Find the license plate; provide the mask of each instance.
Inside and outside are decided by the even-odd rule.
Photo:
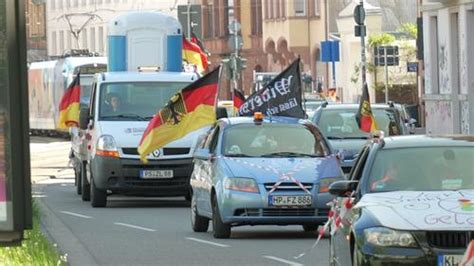
[[[463,259],[463,255],[438,255],[438,266],[458,266],[462,260]]]
[[[161,178],[173,178],[173,170],[141,170],[140,173],[140,178],[146,179]]]
[[[276,195],[270,195],[268,199],[268,201],[269,205],[274,206],[308,206],[312,204],[312,196],[310,195],[296,196]]]

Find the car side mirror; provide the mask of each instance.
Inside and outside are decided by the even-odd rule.
[[[337,159],[342,162],[343,160],[344,162],[344,156],[345,158],[344,154],[344,150],[341,149],[337,151],[336,156]]]
[[[354,191],[356,190],[358,183],[358,181],[352,180],[343,180],[341,181],[337,181],[333,183],[329,186],[329,193],[332,195],[342,197],[346,197]]]
[[[79,123],[79,127],[84,130],[87,129],[89,122],[90,118],[89,114],[90,110],[88,107],[85,107],[80,109]]]
[[[207,160],[212,159],[213,156],[212,155],[209,150],[210,149],[197,149],[194,154],[193,157],[196,159],[203,160]]]

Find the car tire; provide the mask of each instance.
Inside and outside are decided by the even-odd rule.
[[[231,226],[223,223],[220,214],[217,199],[215,195],[212,198],[212,216],[213,230],[213,234],[214,238],[218,238],[222,239],[225,238],[229,238],[231,234]]]
[[[193,193],[189,192],[185,195],[185,200],[189,202],[192,201],[192,194]]]
[[[197,206],[195,197],[193,195],[191,198],[191,220],[192,228],[194,232],[206,232],[208,231],[209,223],[209,219],[198,214]]]
[[[304,231],[306,232],[310,232],[317,231],[319,226],[318,224],[306,224],[302,225]]]
[[[105,190],[100,189],[96,187],[94,179],[91,177],[90,193],[91,197],[91,206],[95,208],[100,207],[106,207],[107,201],[107,191]]]
[[[79,195],[83,194],[82,193],[82,174],[80,168],[82,167],[80,166],[78,171],[77,167],[76,166],[74,171],[75,173],[75,179],[76,193]]]
[[[86,162],[82,162],[81,165],[81,189],[82,189],[81,193],[81,197],[83,201],[90,201],[90,185],[87,180],[87,167]]]

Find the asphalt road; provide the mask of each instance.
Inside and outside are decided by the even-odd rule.
[[[75,194],[73,171],[67,166],[68,160],[69,142],[53,139],[32,138],[31,148],[33,189],[33,194],[39,203],[43,216],[42,222],[44,231],[58,247],[61,252],[68,254],[69,265],[328,265],[328,241],[324,238],[315,248],[311,249],[316,239],[315,233],[305,233],[300,226],[247,226],[233,228],[231,239],[213,239],[211,225],[208,233],[195,233],[191,230],[189,203],[180,198],[148,198],[111,196],[107,208],[92,208],[88,202],[82,202],[79,196]],[[295,256],[305,253],[303,257],[296,260]]]

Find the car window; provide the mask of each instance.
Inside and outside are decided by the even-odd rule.
[[[355,163],[355,164],[351,170],[350,174],[349,175],[351,180],[354,180],[359,181],[361,178],[362,174],[365,164],[366,160],[367,160],[370,149],[370,147],[371,146],[367,145],[360,151],[358,158]]]
[[[356,119],[357,109],[333,109],[331,110],[327,109],[322,112],[318,122],[318,126],[322,132],[328,139],[337,138],[345,138],[349,139],[354,138],[359,139],[365,139],[369,137],[369,133],[360,130]],[[386,136],[401,135],[402,132],[400,120],[395,110],[390,108],[391,109],[373,109],[373,114],[378,126],[380,130],[384,131]]]
[[[214,153],[218,143],[219,134],[220,130],[220,127],[218,126],[216,126],[215,131],[214,129],[213,135],[210,141],[209,145],[209,149],[210,153]]]
[[[368,182],[368,190],[372,192],[376,192],[402,190],[413,190],[417,191],[436,190],[447,190],[474,189],[474,180],[473,176],[474,170],[474,149],[471,147],[417,147],[414,148],[386,149],[378,152],[370,171]]]
[[[265,124],[257,126],[253,124],[240,124],[232,127],[226,130],[223,139],[223,153],[227,156],[242,155],[254,157],[277,156],[328,156],[329,150],[322,136],[314,125],[312,129],[306,125],[294,124],[296,125],[284,124]]]

